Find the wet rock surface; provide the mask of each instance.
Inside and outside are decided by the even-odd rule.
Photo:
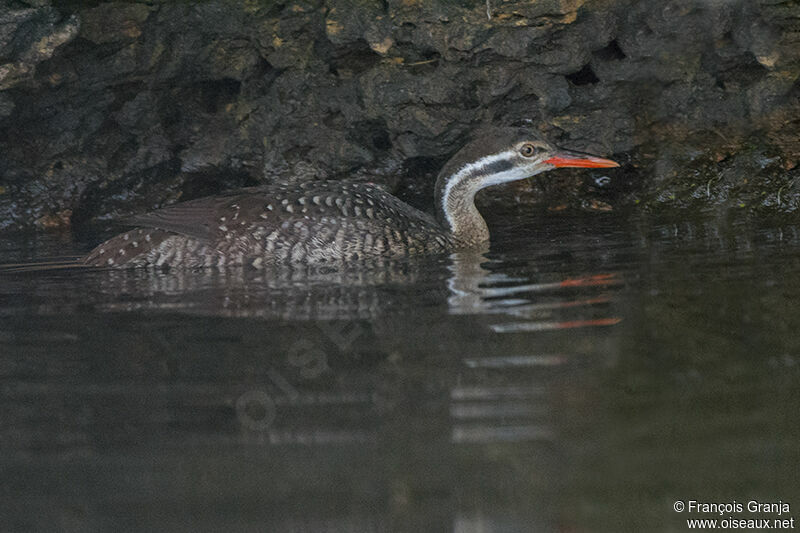
[[[690,209],[767,214],[793,212],[799,205],[800,117],[800,6],[795,0],[679,0],[660,2],[567,0],[466,2],[409,0],[260,2],[255,0],[179,2],[65,2],[0,0],[0,229],[80,227],[235,187],[275,181],[354,178],[381,182],[426,208],[437,168],[482,124],[510,124],[528,120],[558,144],[619,158],[624,167],[607,173],[562,173],[486,194],[482,202],[498,206],[501,201],[544,203],[552,209],[606,210],[635,205],[653,212]]]

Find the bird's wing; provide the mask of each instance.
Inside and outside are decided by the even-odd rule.
[[[126,224],[133,226],[154,228],[176,233],[202,240],[212,240],[224,231],[225,220],[221,218],[230,213],[231,206],[256,202],[261,203],[262,199],[252,194],[258,191],[254,188],[245,192],[240,190],[235,193],[197,199],[170,206],[148,213],[131,217],[125,220]]]
[[[201,240],[210,240],[213,236],[215,228],[209,223],[212,219],[214,204],[202,204],[188,205],[193,202],[167,207],[153,212],[126,218],[125,223],[132,226],[154,228],[184,235]]]

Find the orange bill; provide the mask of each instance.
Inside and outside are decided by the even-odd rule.
[[[611,160],[577,152],[565,151],[559,151],[543,162],[558,168],[561,167],[600,168],[608,168],[619,167],[619,164]]]

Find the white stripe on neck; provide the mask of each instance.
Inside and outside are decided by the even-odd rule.
[[[509,150],[484,157],[476,161],[467,164],[460,169],[448,179],[443,192],[441,202],[442,211],[451,230],[455,232],[455,226],[452,214],[448,211],[447,204],[452,188],[458,184],[466,177],[478,170],[488,165],[504,159],[512,159],[516,154],[516,150]],[[505,182],[527,177],[521,169],[513,168],[506,171],[494,174],[479,182],[477,187],[469,191],[470,195],[474,198],[474,194],[479,190],[485,187]]]

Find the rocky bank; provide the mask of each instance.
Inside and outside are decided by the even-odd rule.
[[[607,174],[566,172],[549,181],[531,180],[512,189],[514,201],[546,204],[552,209],[618,209],[629,206],[656,212],[678,209],[765,214],[793,212],[800,203],[800,3],[795,0],[535,0],[523,1],[323,0],[101,1],[0,0],[0,229],[81,227],[229,188],[271,181],[351,178],[378,181],[425,206],[436,170],[479,125],[530,122],[558,144],[618,158],[625,166]]]

